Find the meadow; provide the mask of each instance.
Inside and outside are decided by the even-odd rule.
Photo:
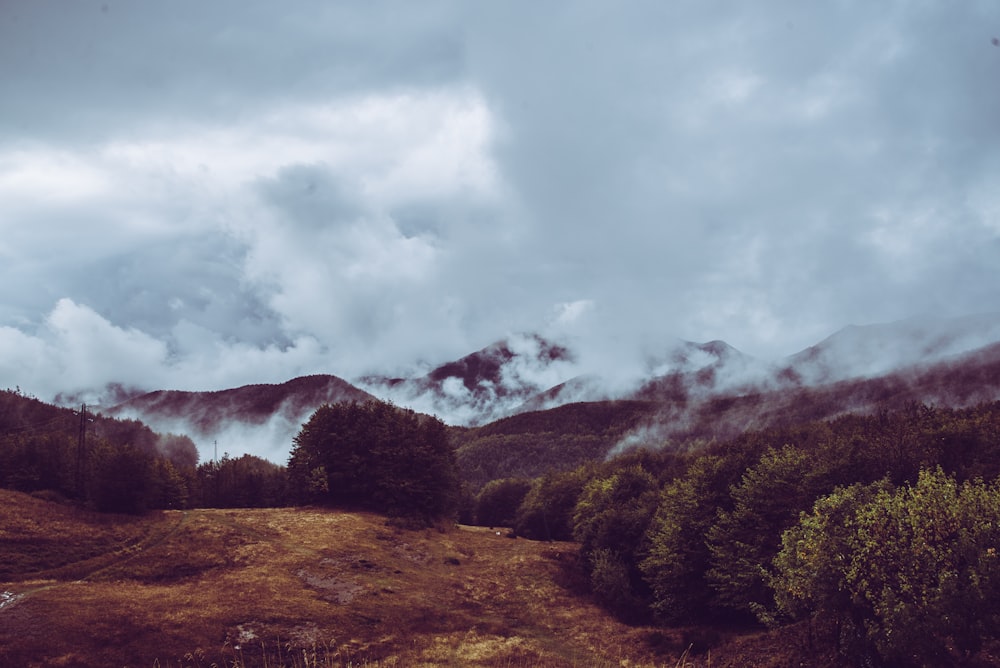
[[[679,666],[708,665],[709,656],[692,654],[690,631],[624,626],[588,599],[576,562],[575,544],[511,539],[505,531],[450,525],[418,530],[397,526],[378,515],[318,508],[158,511],[139,517],[93,513],[17,492],[0,489],[0,666],[178,666]],[[711,666],[729,664],[719,654]]]

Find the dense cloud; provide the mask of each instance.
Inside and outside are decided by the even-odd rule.
[[[762,357],[790,354],[844,325],[892,320],[919,313],[959,314],[995,310],[1000,297],[1000,123],[1000,10],[992,3],[696,3],[404,3],[123,3],[108,1],[7,3],[0,11],[0,80],[5,84],[0,121],[0,379],[46,398],[120,383],[145,388],[211,389],[327,371],[347,378],[454,359],[513,332],[538,331],[574,342],[583,371],[627,370],[674,338],[720,339]]]

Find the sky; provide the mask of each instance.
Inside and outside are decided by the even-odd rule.
[[[463,356],[513,333],[535,332],[574,344],[581,366],[607,372],[676,340],[724,340],[747,354],[772,359],[795,353],[845,326],[891,321],[921,314],[966,315],[1000,308],[1000,4],[995,2],[853,1],[448,2],[78,1],[0,2],[0,384],[48,399],[117,384],[135,388],[209,390],[328,372],[350,380],[369,373],[401,374]]]

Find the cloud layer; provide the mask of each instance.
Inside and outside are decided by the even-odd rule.
[[[454,359],[514,332],[534,331],[575,341],[585,371],[627,370],[677,338],[724,341],[766,358],[790,354],[845,325],[887,321],[919,313],[958,314],[995,310],[1000,300],[1000,61],[1000,10],[992,3],[803,3],[586,2],[569,5],[430,3],[192,3],[42,2],[0,8],[0,71],[5,103],[0,126],[0,380],[45,398],[96,389],[113,382],[144,388],[214,389],[322,372],[350,378]]]

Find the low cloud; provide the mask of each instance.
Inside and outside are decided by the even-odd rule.
[[[0,344],[7,353],[0,359],[0,375],[27,388],[45,387],[51,391],[82,391],[113,382],[144,385],[148,380],[145,374],[161,369],[167,361],[168,351],[164,343],[136,329],[116,327],[87,307],[78,305],[69,299],[62,299],[54,308],[34,336],[10,327],[0,328]]]
[[[591,3],[542,7],[516,2],[472,7],[446,0],[411,8],[305,2],[292,7],[225,1],[183,10],[150,5],[21,3],[0,15],[0,75],[7,91],[0,140],[0,367],[6,382],[46,398],[120,383],[143,388],[211,389],[325,372],[345,377],[416,372],[475,351],[512,332],[535,332],[570,343],[579,373],[598,375],[625,389],[677,340],[724,340],[746,353],[770,360],[792,353],[846,325],[897,320],[917,313],[972,314],[1000,301],[999,161],[1000,59],[986,28],[998,17],[988,5],[847,4],[750,6],[639,2],[624,8]],[[524,368],[515,375],[548,383],[547,371]]]
[[[306,373],[322,363],[322,348],[314,339],[303,337],[284,347],[274,345],[265,347],[223,340],[217,333],[186,322],[177,324],[170,345],[136,328],[124,328],[113,324],[88,307],[63,298],[38,327],[29,333],[10,327],[0,328],[0,345],[7,353],[0,358],[0,374],[12,386],[17,385],[32,393],[47,390],[43,398],[50,400],[59,395],[95,403],[106,403],[117,396],[122,387],[146,390],[161,388],[199,390],[287,380],[286,376]]]

